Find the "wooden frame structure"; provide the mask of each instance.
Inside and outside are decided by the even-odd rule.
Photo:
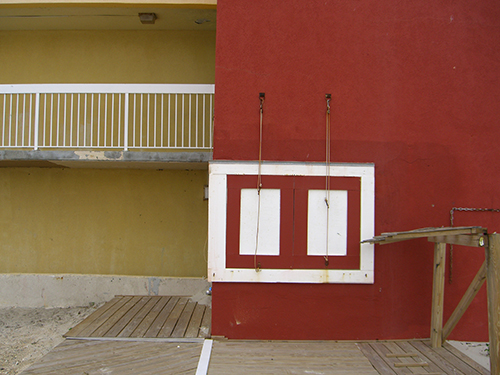
[[[431,325],[430,337],[432,347],[440,347],[452,331],[478,292],[485,280],[487,281],[487,291],[489,330],[490,368],[491,374],[500,374],[500,349],[499,345],[500,323],[500,234],[488,234],[486,228],[478,227],[444,227],[442,228],[429,228],[417,229],[412,231],[384,233],[371,239],[362,242],[381,244],[385,244],[420,238],[425,238],[434,243],[434,266],[432,300]],[[485,247],[485,260],[464,295],[447,322],[443,325],[444,290],[446,254],[446,244],[479,247]]]

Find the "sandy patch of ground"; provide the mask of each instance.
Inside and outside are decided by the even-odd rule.
[[[454,347],[459,350],[484,367],[488,370],[490,370],[489,343],[480,342],[468,342],[454,341],[448,340],[447,342]]]
[[[92,313],[98,307],[59,308],[0,308],[0,374],[10,375],[19,374],[64,340],[62,335]]]

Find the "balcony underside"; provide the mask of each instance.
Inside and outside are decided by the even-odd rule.
[[[82,150],[78,151],[60,150],[0,150],[0,167],[54,167],[77,168],[95,168],[99,169],[114,168],[143,169],[170,169],[193,170],[206,170],[208,167],[208,161],[212,160],[212,151],[200,152],[153,152],[131,151],[98,151]]]

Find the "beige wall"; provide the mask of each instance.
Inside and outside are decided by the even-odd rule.
[[[210,83],[214,83],[215,63],[215,31],[178,31],[164,30],[160,31],[100,30],[56,30],[52,31],[0,31],[0,53],[2,57],[0,65],[0,84],[33,83]]]
[[[217,2],[216,0],[2,0],[3,5],[21,5],[25,6],[30,5],[34,5],[57,4],[66,6],[70,4],[79,5],[91,5],[95,6],[100,5],[108,5],[110,4],[119,6],[124,5],[132,5],[136,6],[141,5],[151,5],[149,4],[172,6],[181,6],[185,7],[189,6],[196,7],[215,7]]]
[[[207,171],[101,170],[93,169],[25,168],[0,168],[0,273],[66,273],[193,277],[206,277],[207,201],[203,201],[203,187],[207,182]]]

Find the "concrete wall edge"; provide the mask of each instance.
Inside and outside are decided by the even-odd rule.
[[[46,307],[44,308],[87,306],[102,303],[110,300],[116,295],[177,295],[192,296],[193,300],[206,305],[210,304],[210,298],[205,294],[211,284],[204,278],[185,278],[111,275],[54,274],[0,274],[0,308],[11,307]]]

